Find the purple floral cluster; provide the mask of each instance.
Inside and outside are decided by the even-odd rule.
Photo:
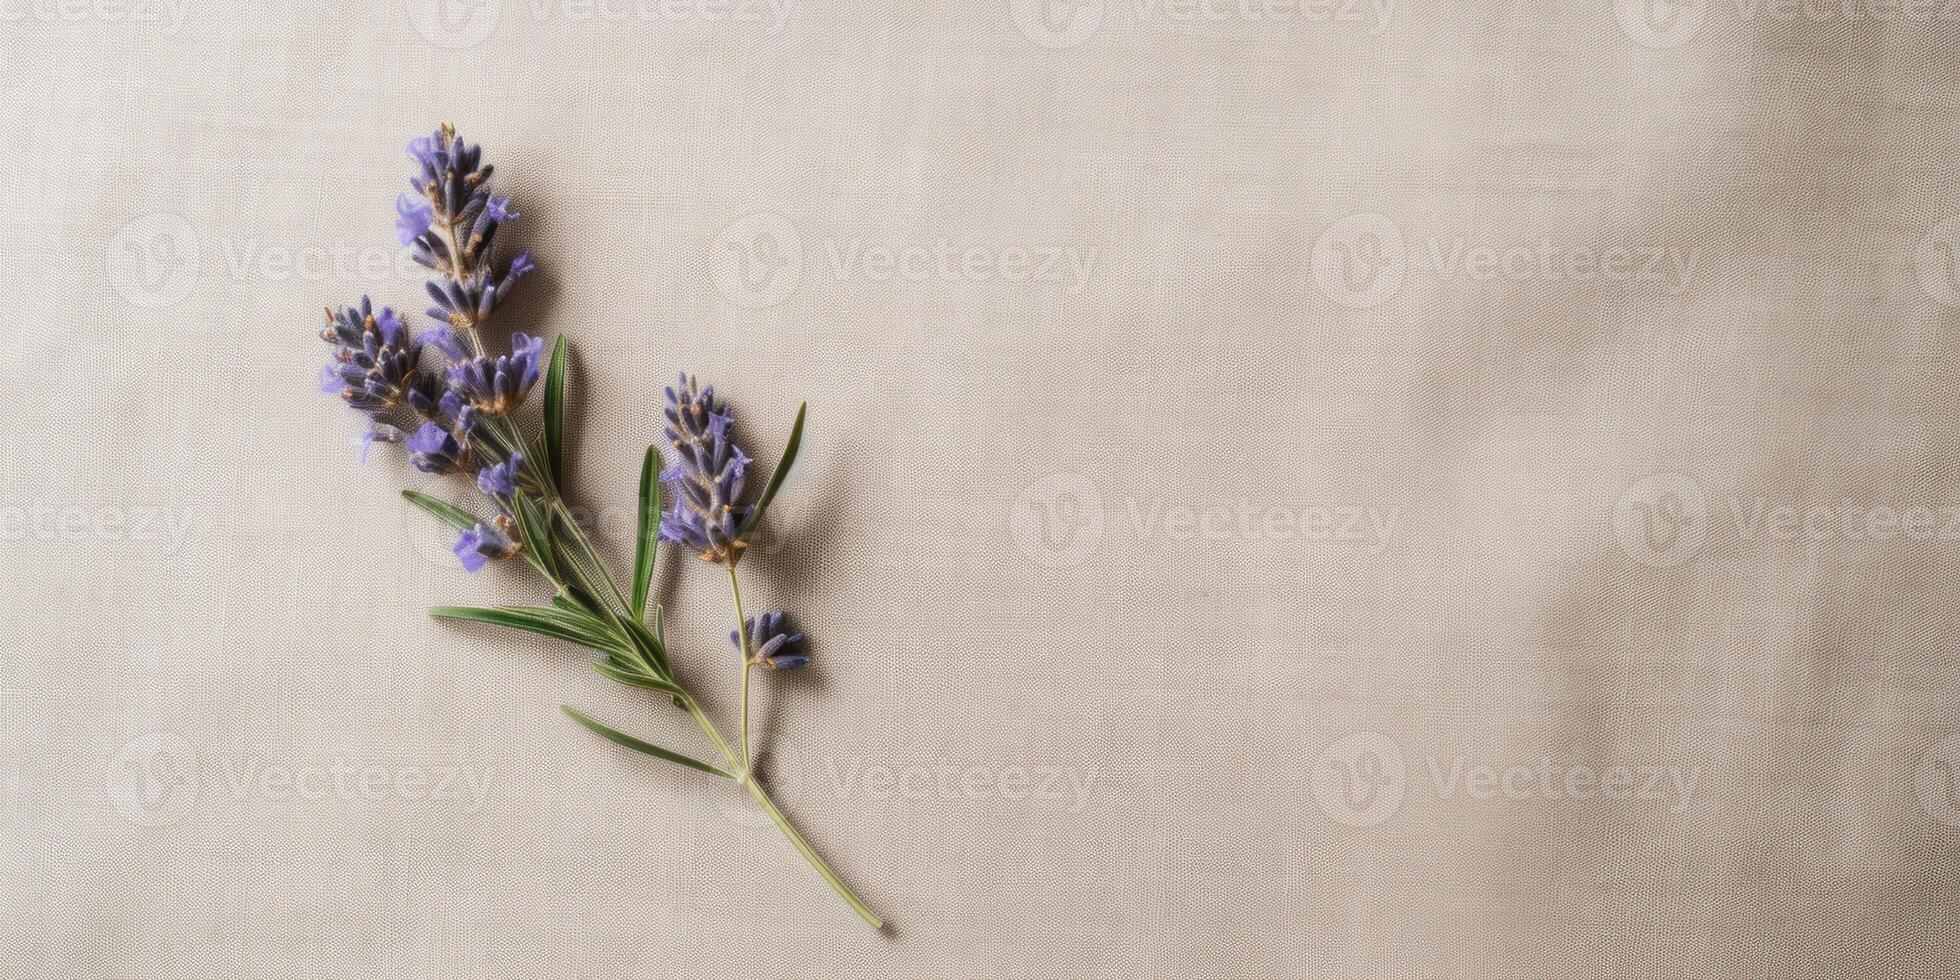
[[[515,332],[509,354],[486,354],[480,332],[515,282],[536,267],[526,252],[499,267],[492,244],[499,229],[519,216],[488,185],[492,167],[481,164],[481,146],[465,143],[447,123],[432,134],[412,140],[407,148],[418,169],[396,203],[398,237],[433,274],[426,285],[434,328],[413,337],[390,307],[376,312],[367,296],[357,306],[329,312],[321,335],[335,350],[321,374],[322,388],[370,417],[361,442],[363,458],[375,442],[405,444],[413,467],[430,474],[470,473],[497,509],[496,517],[465,532],[454,551],[472,572],[490,560],[518,553],[512,504],[525,472],[522,437],[503,419],[518,408],[541,375],[542,340]],[[448,362],[441,370],[427,370],[420,361],[424,346],[436,348]]]
[[[682,373],[676,386],[666,388],[666,437],[672,449],[674,462],[661,472],[661,480],[678,488],[673,507],[661,518],[661,539],[680,544],[696,552],[702,560],[734,566],[747,545],[741,536],[753,510],[740,502],[746,470],[752,459],[731,439],[732,413],[716,399],[713,385],[702,389],[697,379]]]
[[[771,612],[746,619],[745,625],[752,651],[747,662],[779,670],[794,670],[808,665],[810,658],[804,649],[805,637],[803,633],[789,629],[786,612]],[[730,631],[731,642],[740,652],[742,645],[741,631]]]

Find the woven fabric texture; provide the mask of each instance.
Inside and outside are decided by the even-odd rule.
[[[1958,974],[1960,494],[1960,13],[1946,3],[1309,0],[411,0],[405,3],[0,0],[0,409],[0,975],[26,977],[1950,977]],[[319,308],[370,296],[421,315],[421,277],[394,243],[393,202],[411,170],[403,144],[445,119],[485,146],[540,270],[505,308],[505,323],[574,343],[571,470],[600,547],[626,568],[641,452],[659,433],[660,385],[687,369],[720,386],[756,456],[774,462],[800,401],[810,405],[803,461],[743,569],[749,607],[790,609],[810,636],[811,670],[762,678],[756,722],[769,785],[815,843],[895,928],[867,930],[734,788],[601,742],[559,714],[562,703],[684,752],[710,751],[679,711],[597,676],[571,646],[430,620],[427,606],[541,599],[515,562],[470,577],[400,487],[465,498],[384,446],[358,464],[355,415],[317,392]],[[725,721],[739,698],[727,590],[716,569],[668,552],[654,582],[684,674]]]

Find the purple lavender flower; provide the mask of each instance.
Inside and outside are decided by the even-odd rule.
[[[476,481],[479,489],[501,505],[507,506],[517,491],[523,455],[514,451],[509,458],[501,463],[487,466],[478,472]]]
[[[421,343],[412,338],[392,309],[384,307],[377,314],[369,298],[363,297],[359,306],[327,311],[327,324],[319,335],[336,348],[332,359],[321,372],[321,390],[339,395],[348,405],[374,416],[400,405],[409,389],[416,384]]]
[[[512,335],[512,354],[493,357],[480,356],[454,364],[449,368],[448,379],[453,391],[477,411],[489,415],[505,415],[519,407],[539,377],[542,340],[520,332]]]
[[[509,265],[501,276],[494,276],[486,270],[458,279],[431,280],[424,285],[434,304],[425,311],[430,318],[452,329],[467,330],[485,322],[515,281],[535,267],[525,252]]]
[[[673,449],[675,462],[661,473],[662,480],[678,485],[673,507],[661,517],[660,538],[694,549],[703,561],[735,565],[748,543],[739,537],[752,509],[740,503],[745,471],[751,460],[730,438],[732,415],[715,399],[713,386],[701,390],[698,380],[682,373],[677,387],[666,388],[666,436]]]
[[[793,670],[806,666],[810,659],[804,649],[805,635],[801,632],[789,631],[786,612],[770,612],[745,620],[752,654],[748,658],[748,662],[779,670]],[[732,643],[741,651],[741,633],[733,630],[730,635]]]
[[[509,197],[492,195],[488,182],[494,168],[481,164],[481,147],[461,141],[450,124],[444,124],[431,135],[410,141],[408,152],[418,165],[418,173],[410,179],[411,192],[397,202],[398,228],[405,244],[412,244],[415,261],[437,272],[442,282],[430,282],[429,291],[436,304],[427,311],[432,318],[449,327],[465,331],[485,321],[515,280],[535,267],[526,253],[509,264],[501,273],[496,270],[491,247],[498,228],[520,216],[509,208]]]
[[[423,235],[430,231],[433,221],[433,213],[430,204],[404,193],[398,196],[396,205],[398,238],[402,245],[412,245]]]
[[[372,422],[362,434],[356,437],[355,442],[359,449],[359,457],[362,464],[366,463],[373,444],[377,442],[399,444],[405,440],[407,434],[398,427],[386,422],[377,420]]]
[[[415,468],[425,473],[441,475],[459,471],[465,467],[467,450],[446,427],[435,421],[427,421],[404,441],[411,454],[410,461]]]
[[[472,574],[480,570],[490,561],[507,558],[517,553],[519,546],[503,529],[478,522],[472,529],[463,533],[453,550],[464,568]]]

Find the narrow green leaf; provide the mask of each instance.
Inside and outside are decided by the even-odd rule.
[[[678,687],[668,682],[648,676],[636,669],[624,669],[607,662],[602,661],[593,664],[596,671],[614,681],[631,686],[659,691],[677,696],[681,691]]]
[[[515,498],[518,528],[525,547],[546,574],[556,579],[557,564],[551,545],[553,539],[547,519],[527,495],[519,493]]]
[[[527,607],[484,607],[438,606],[430,609],[430,614],[438,618],[472,621],[526,632],[561,640],[607,652],[624,649],[616,639],[592,634],[563,621],[541,614],[538,609]]]
[[[781,457],[756,506],[741,530],[740,537],[747,539],[762,519],[765,511],[785,482],[797,458],[802,440],[807,402],[799,407],[790,436]]]
[[[708,763],[651,744],[635,737],[613,729],[581,713],[568,705],[561,705],[565,714],[596,734],[619,745],[709,774],[733,780],[735,776],[726,770]]]
[[[588,645],[601,646],[606,649],[630,650],[609,623],[598,620],[581,610],[570,610],[554,607],[502,607],[534,615],[585,636],[591,641]]]
[[[478,518],[455,506],[421,493],[410,490],[403,490],[402,495],[408,500],[460,530],[469,530],[479,522]]]
[[[664,677],[671,677],[671,671],[664,645],[638,620],[629,618],[622,620],[636,646],[646,657],[655,673]]]
[[[664,604],[656,604],[653,619],[653,633],[664,649]]]
[[[661,504],[661,492],[659,482],[660,456],[656,446],[649,446],[644,458],[640,484],[638,537],[634,581],[631,597],[633,618],[643,620],[657,549]]]
[[[565,390],[568,371],[567,341],[561,334],[555,342],[544,381],[543,435],[547,465],[554,484],[562,487],[564,478],[563,463]]]

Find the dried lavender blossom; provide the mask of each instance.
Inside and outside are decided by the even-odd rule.
[[[457,472],[465,468],[471,457],[463,443],[447,428],[435,421],[428,421],[406,438],[405,444],[411,453],[410,461],[415,468],[425,473],[440,475]]]
[[[748,663],[778,670],[794,670],[808,665],[810,657],[804,651],[805,636],[802,632],[792,631],[788,628],[786,612],[768,612],[747,619],[745,623],[751,651],[746,658]],[[742,631],[731,631],[730,640],[740,652],[743,645]]]
[[[463,567],[471,573],[479,571],[491,560],[504,559],[516,554],[520,546],[511,539],[509,535],[498,527],[477,523],[469,530],[464,532],[453,549]]]
[[[363,296],[358,307],[346,307],[338,312],[327,309],[327,324],[319,336],[336,347],[333,358],[321,371],[322,391],[339,395],[349,406],[372,415],[384,413],[402,403],[407,391],[416,381],[421,343],[410,335],[392,309],[385,307],[376,313],[369,298]]]
[[[677,386],[666,388],[666,437],[677,461],[662,472],[661,479],[680,490],[671,510],[663,516],[660,527],[661,539],[684,545],[706,561],[734,566],[748,544],[741,536],[752,510],[740,503],[746,469],[751,460],[730,437],[733,415],[716,400],[713,385],[702,390],[697,379],[683,373]]]
[[[506,415],[518,408],[540,377],[539,359],[542,352],[542,340],[519,332],[512,337],[512,352],[507,355],[474,357],[451,366],[447,375],[451,390],[477,411],[489,415]]]

